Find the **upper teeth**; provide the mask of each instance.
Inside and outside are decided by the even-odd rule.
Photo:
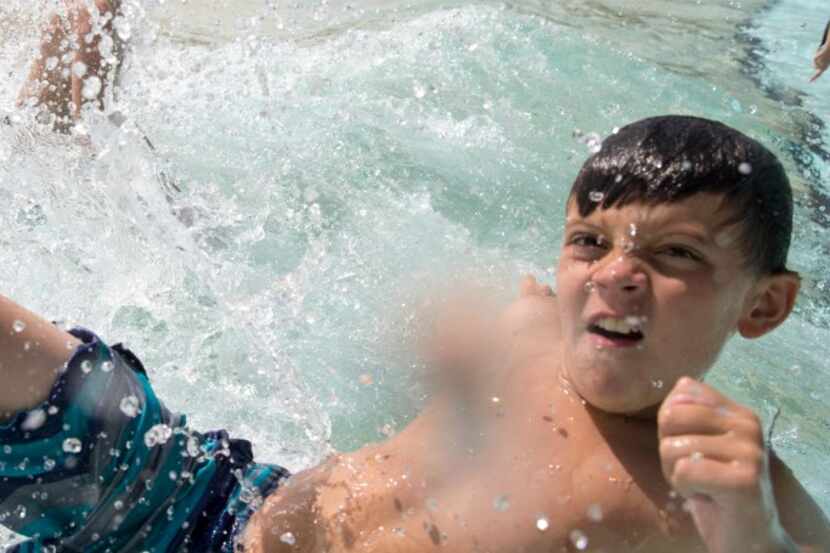
[[[603,318],[594,323],[599,327],[612,332],[626,334],[640,331],[641,327],[640,320],[636,317],[626,317],[625,319],[609,318]]]

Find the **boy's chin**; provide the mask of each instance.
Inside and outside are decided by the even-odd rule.
[[[579,396],[594,408],[609,414],[625,416],[648,416],[652,413],[656,416],[657,410],[662,399],[650,383],[637,382],[637,379],[620,375],[596,374],[582,382],[578,379],[569,379],[571,384]]]

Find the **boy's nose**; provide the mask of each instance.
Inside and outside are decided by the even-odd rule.
[[[636,256],[628,255],[619,255],[613,257],[608,261],[599,266],[592,276],[592,280],[597,287],[606,292],[619,293],[631,298],[641,294],[648,288],[648,277],[644,271],[640,261]]]

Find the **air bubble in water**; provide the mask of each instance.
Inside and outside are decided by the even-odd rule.
[[[280,541],[289,545],[295,545],[296,541],[296,539],[292,532],[284,532],[280,537]]]
[[[622,182],[623,178],[622,174],[617,174],[615,177],[615,183],[620,184],[618,183]]]
[[[595,282],[590,281],[586,283],[585,282],[584,288],[587,293],[591,293],[595,290],[596,286]]]
[[[139,411],[139,401],[137,397],[133,395],[129,395],[124,397],[123,397],[120,403],[120,409],[127,417],[133,418],[137,416]]]
[[[77,438],[72,437],[64,439],[62,446],[63,451],[70,453],[79,453],[82,449],[82,442]]]
[[[605,196],[604,192],[598,191],[591,191],[589,194],[589,199],[593,202],[597,203],[602,202]]]
[[[505,512],[509,509],[510,505],[509,496],[507,495],[500,495],[493,499],[493,509],[498,512]]]
[[[92,362],[88,360],[84,360],[83,362],[82,360],[80,367],[83,373],[87,374],[91,372],[93,367],[93,366]]]
[[[46,69],[50,71],[54,70],[57,66],[59,61],[57,57],[53,56],[47,58],[45,65]]]
[[[419,82],[413,82],[413,94],[417,99],[421,99],[425,97],[427,93],[426,87]]]
[[[84,83],[82,89],[82,94],[84,98],[88,100],[92,100],[96,98],[100,92],[102,88],[102,81],[98,77],[93,75],[84,80]]]
[[[664,385],[664,382],[660,379],[654,379],[656,380],[652,380],[652,386],[657,389],[662,389]]]
[[[588,543],[588,539],[586,535],[582,531],[578,529],[573,529],[570,533],[569,537],[572,544],[579,550],[586,550]]]
[[[752,166],[750,163],[746,162],[742,162],[738,167],[738,171],[743,175],[748,175],[752,173]]]
[[[45,458],[43,463],[43,467],[45,471],[50,471],[54,469],[56,465],[56,461],[54,460],[49,458]]]
[[[104,372],[110,372],[113,370],[114,366],[113,362],[109,361],[103,361],[101,365],[101,370]]]
[[[119,16],[114,19],[113,24],[115,28],[117,33],[121,39],[125,41],[129,40],[131,33],[131,27],[129,23],[125,17]]]
[[[19,320],[15,320],[13,323],[12,328],[15,333],[21,333],[26,328],[26,324],[23,321]]]
[[[25,431],[32,431],[42,427],[46,420],[47,416],[44,410],[39,408],[28,412],[23,422],[22,421],[21,428]]]
[[[536,528],[540,531],[544,531],[548,530],[549,526],[550,526],[549,521],[546,516],[539,516],[536,520]]]

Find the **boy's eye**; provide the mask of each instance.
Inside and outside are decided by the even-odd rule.
[[[701,261],[702,257],[698,253],[691,249],[684,246],[672,245],[661,249],[658,253],[676,259],[686,259],[694,261]]]
[[[607,240],[600,236],[586,233],[579,233],[574,235],[569,239],[568,244],[574,246],[581,253],[592,253],[595,251],[607,248]]]

